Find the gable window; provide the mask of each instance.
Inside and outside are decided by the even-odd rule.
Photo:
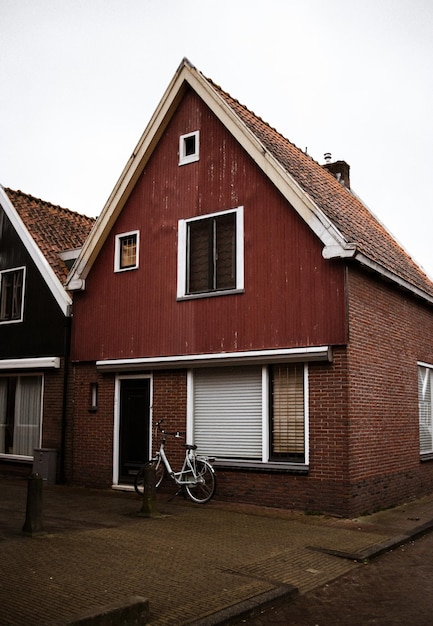
[[[199,131],[194,131],[194,132],[186,134],[180,136],[179,141],[179,165],[184,165],[189,163],[194,162],[199,160]]]
[[[263,366],[210,368],[196,369],[190,377],[191,408],[190,412],[191,434],[201,453],[213,456],[219,461],[252,464],[272,463],[278,467],[282,462],[305,466],[308,462],[307,440],[308,422],[307,388],[308,370],[304,363],[296,363],[267,367]]]
[[[243,207],[236,209],[179,221],[178,271],[178,298],[205,295],[218,295],[243,289]]]
[[[0,323],[9,322],[18,322],[22,321],[23,315],[24,288],[25,268],[21,267],[16,269],[0,271]]]
[[[4,454],[16,456],[30,457],[34,456],[34,449],[40,445],[42,394],[42,376],[5,376],[0,378],[0,455]]]
[[[139,231],[132,231],[122,234],[116,235],[115,242],[115,272],[130,270],[138,268],[139,248]]]
[[[418,392],[419,414],[420,450],[421,455],[433,454],[433,386],[432,382],[433,370],[433,366],[424,365],[418,365]]]

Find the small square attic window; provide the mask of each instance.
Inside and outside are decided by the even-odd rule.
[[[199,131],[194,131],[194,132],[183,135],[180,136],[179,143],[179,165],[183,165],[189,163],[199,160]]]

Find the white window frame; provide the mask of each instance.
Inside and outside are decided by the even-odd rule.
[[[235,467],[257,467],[265,469],[282,469],[286,468],[301,469],[308,469],[309,461],[309,374],[308,363],[304,361],[304,460],[300,462],[288,461],[283,458],[280,460],[270,460],[270,421],[271,417],[270,412],[270,400],[269,396],[270,388],[270,368],[267,364],[262,366],[262,456],[261,460],[244,460],[216,458],[216,464]],[[187,440],[191,442],[194,440],[194,391],[195,369],[189,369],[187,375]]]
[[[17,379],[17,384],[16,386],[14,403],[15,407],[15,414],[14,419],[16,419],[19,411],[19,406],[20,398],[17,399],[17,392],[20,392],[21,378],[32,377],[37,377],[41,379],[40,396],[40,408],[38,420],[39,421],[38,428],[38,442],[36,447],[40,447],[42,439],[43,417],[44,398],[45,382],[45,378],[43,374],[37,374],[33,373],[23,374],[18,373],[4,375],[0,374],[1,378],[11,377]],[[34,455],[25,455],[11,454],[2,452],[0,455],[0,459],[6,459],[26,461],[31,461],[34,459]]]
[[[18,271],[23,269],[23,280],[22,289],[21,306],[20,317],[16,319],[4,320],[0,320],[0,325],[6,324],[19,323],[23,322],[24,306],[25,293],[26,279],[26,266],[18,266],[20,267],[9,268],[4,270],[0,270],[0,299],[1,301],[2,282],[2,278],[4,274]]]
[[[114,265],[114,272],[119,273],[133,270],[138,269],[139,265],[140,234],[139,230],[127,231],[129,232],[120,233],[115,235],[115,242]],[[136,261],[135,265],[127,267],[121,267],[121,242],[125,237],[136,236]]]
[[[200,134],[199,130],[193,132],[181,135],[179,138],[179,166],[198,161],[200,152]],[[194,153],[186,154],[186,150],[187,140],[192,137],[194,137],[195,143],[195,149]]]
[[[419,385],[418,388],[418,408],[420,439],[420,456],[423,458],[433,458],[433,365],[422,362],[417,362],[417,375],[418,381],[422,370],[424,370],[423,386],[426,386],[429,378],[430,386],[430,398],[426,399],[429,406],[429,415],[427,415],[427,423],[422,424],[422,419],[426,417],[426,416],[421,406],[423,399],[419,392]],[[432,443],[429,450],[425,450],[421,449],[422,439],[422,428],[423,426],[427,428],[430,434]]]
[[[179,220],[178,225],[178,265],[177,288],[177,300],[192,299],[225,295],[229,295],[235,293],[242,293],[244,289],[244,207],[240,206],[235,208],[226,210]],[[188,256],[187,233],[188,224],[194,221],[209,219],[216,216],[220,216],[229,213],[236,213],[236,284],[233,289],[221,290],[198,293],[191,294],[187,293],[187,260]]]

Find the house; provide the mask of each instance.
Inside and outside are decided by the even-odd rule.
[[[350,189],[350,167],[343,161],[320,165],[183,59],[84,246],[68,278],[67,287],[75,295],[71,351],[74,387],[71,442],[73,454],[69,480],[75,484],[127,488],[139,464],[148,458],[156,443],[151,426],[162,418],[167,428],[185,430],[201,452],[215,458],[219,499],[351,516],[433,491],[433,469],[431,381],[433,362],[433,283]],[[180,460],[181,446],[173,444],[170,454]]]
[[[49,460],[42,460],[45,469],[50,465],[51,478],[61,477],[63,472],[63,451],[66,429],[66,380],[70,335],[71,298],[63,286],[69,270],[95,220],[17,191],[0,187],[0,473],[28,475],[31,471],[34,461],[34,449],[51,451]]]

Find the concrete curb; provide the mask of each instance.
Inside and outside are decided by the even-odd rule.
[[[329,549],[311,546],[306,546],[308,549],[357,562],[363,562],[374,558],[382,554],[421,537],[426,534],[433,531],[433,519],[428,522],[416,527],[406,534],[399,535],[385,541],[377,545],[372,546],[361,552],[352,553],[348,552]]]
[[[289,584],[279,586],[273,589],[233,605],[227,608],[195,621],[189,622],[188,626],[226,626],[237,623],[242,619],[256,616],[263,610],[271,606],[274,606],[289,599],[289,598],[298,594],[298,588]]]
[[[68,626],[141,626],[148,623],[149,617],[149,601],[141,596],[133,596],[124,603],[102,607],[93,611],[84,613],[72,621],[68,623]]]

